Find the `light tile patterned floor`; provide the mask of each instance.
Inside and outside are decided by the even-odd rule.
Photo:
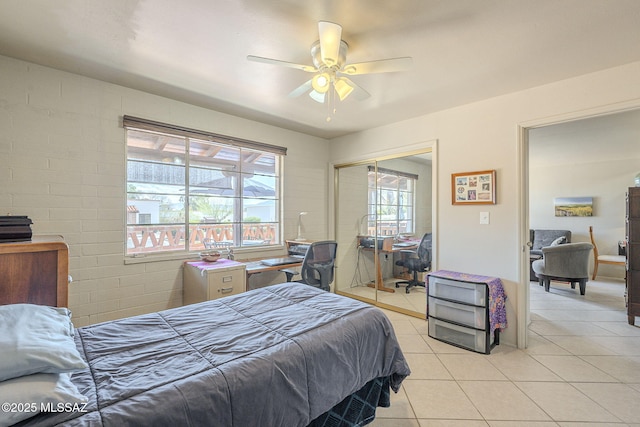
[[[426,321],[387,311],[413,373],[405,380],[399,393],[392,395],[392,407],[378,409],[376,420],[369,425],[376,427],[578,427],[627,426],[640,427],[640,328],[628,325],[624,303],[624,283],[620,281],[589,281],[585,297],[563,283],[552,283],[549,294],[535,283],[531,284],[531,324],[529,330],[529,348],[522,350],[504,345],[496,346],[489,355],[477,354],[428,338]]]

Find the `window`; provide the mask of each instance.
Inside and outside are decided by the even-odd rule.
[[[124,120],[127,144],[127,160],[126,255],[202,250],[207,246],[233,247],[266,246],[280,243],[281,224],[280,197],[282,157],[287,153],[284,148],[202,132],[125,116]]]
[[[414,222],[415,187],[418,176],[411,174],[377,167],[377,174],[375,167],[369,165],[368,174],[368,197],[369,229],[374,235],[393,236],[403,233],[414,233]],[[375,217],[378,221],[378,230],[375,234]]]

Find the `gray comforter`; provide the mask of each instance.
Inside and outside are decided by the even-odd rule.
[[[91,368],[74,376],[73,381],[90,400],[85,413],[40,414],[24,425],[53,425],[66,421],[70,425],[123,426],[274,426],[305,426],[374,378],[389,377],[395,392],[409,371],[389,321],[381,311],[366,304],[301,284],[289,283],[267,287],[234,296],[150,314],[79,328],[76,335],[77,344]]]

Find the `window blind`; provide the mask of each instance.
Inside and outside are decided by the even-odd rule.
[[[280,155],[286,155],[288,148],[275,145],[254,141],[223,135],[211,132],[198,130],[177,125],[169,124],[126,115],[123,118],[123,127],[127,128],[157,132],[196,138],[219,143],[227,144],[239,147],[264,151]]]

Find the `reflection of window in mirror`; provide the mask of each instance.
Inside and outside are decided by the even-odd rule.
[[[413,174],[386,168],[378,168],[376,173],[375,167],[369,166],[368,175],[369,212],[376,212],[377,204],[378,224],[378,235],[385,236],[397,236],[401,234],[411,234],[415,233],[414,214],[416,182],[419,176]],[[373,234],[375,223],[373,228],[369,227],[369,235]]]

